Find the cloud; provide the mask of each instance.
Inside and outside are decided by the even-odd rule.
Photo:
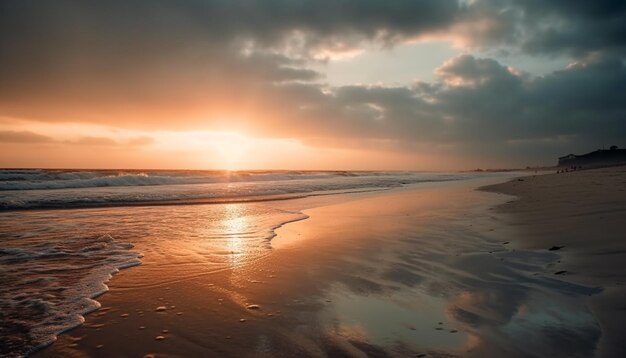
[[[147,136],[139,136],[131,138],[122,143],[108,137],[86,136],[71,140],[60,140],[46,135],[24,130],[19,131],[7,130],[0,130],[0,143],[17,143],[32,144],[43,143],[54,144],[75,145],[98,146],[142,146],[155,143],[154,138]]]
[[[350,138],[359,138],[367,145],[383,144],[386,149],[429,151],[443,151],[454,150],[460,153],[482,155],[493,157],[541,160],[546,157],[553,157],[576,148],[596,149],[603,144],[616,143],[621,145],[626,132],[626,67],[621,60],[611,57],[600,57],[588,62],[582,62],[545,76],[535,77],[519,72],[492,59],[475,58],[469,55],[463,55],[447,60],[437,71],[440,81],[436,83],[418,83],[412,87],[350,86],[341,87],[319,97],[310,97],[304,106],[312,118],[332,118],[332,121],[318,120],[318,128],[332,128],[332,135],[344,138],[351,143]],[[331,136],[330,133],[318,130],[318,134]],[[315,138],[312,142],[332,143]]]
[[[478,59],[470,55],[462,55],[448,60],[440,67],[434,71],[446,84],[454,86],[475,86],[484,85],[488,82],[501,81],[508,79],[514,79],[517,77],[513,72],[514,70],[503,66],[495,60],[491,59]]]
[[[577,55],[587,55],[594,52],[610,52],[626,54],[626,3],[619,0],[603,0],[591,1],[577,0],[573,1],[561,0],[545,2],[534,0],[515,3],[515,6],[523,12],[523,24],[527,32],[527,36],[523,45],[526,50],[538,53],[545,53],[566,52]]]
[[[601,52],[626,55],[626,2],[619,0],[556,0],[552,1],[532,0],[521,1],[509,0],[476,0],[469,3],[464,14],[457,20],[455,32],[467,42],[479,46],[504,46],[517,51],[548,55],[565,54],[581,58],[593,53]]]
[[[20,131],[4,130],[0,130],[0,142],[9,143],[48,143],[53,142],[52,138],[47,136],[28,131]]]
[[[518,1],[500,0],[302,1],[280,0],[258,2],[242,0],[172,1],[43,2],[24,0],[0,3],[0,111],[0,115],[43,121],[105,123],[110,126],[145,129],[187,129],[244,130],[256,135],[272,137],[296,137],[313,144],[379,147],[388,150],[435,150],[505,156],[514,153],[555,153],[573,144],[590,146],[626,138],[625,95],[626,4],[622,1],[540,0]],[[466,54],[452,58],[436,69],[437,81],[406,86],[362,85],[331,87],[324,83],[324,73],[311,68],[330,57],[357,54],[364,42],[387,46],[429,37],[454,40],[467,51],[476,49],[507,50],[538,55],[571,55],[574,65],[539,78],[523,73],[492,59]],[[8,131],[0,135],[3,141],[50,141],[48,137]],[[121,145],[119,141],[102,137],[83,137],[74,144]],[[129,139],[127,145],[146,145],[152,142],[148,137]]]
[[[618,140],[626,136],[626,123],[623,116],[626,111],[626,68],[620,60],[613,58],[600,58],[592,62],[579,64],[543,77],[529,78],[512,72],[504,66],[491,63],[491,69],[487,71],[477,70],[461,77],[464,81],[473,81],[478,73],[483,80],[480,85],[451,87],[441,90],[437,95],[440,111],[449,115],[456,119],[456,136],[482,140],[492,138],[521,139],[555,137],[561,135],[574,135],[597,139]],[[459,58],[460,63],[468,60]]]

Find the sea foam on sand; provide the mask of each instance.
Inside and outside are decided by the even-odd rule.
[[[140,254],[131,250],[133,245],[118,241],[109,235],[93,236],[86,235],[79,237],[68,237],[61,241],[48,241],[35,238],[24,240],[8,240],[0,250],[0,340],[0,356],[23,356],[54,342],[58,334],[84,323],[83,315],[100,307],[99,303],[92,299],[108,290],[105,282],[120,269],[140,264]]]

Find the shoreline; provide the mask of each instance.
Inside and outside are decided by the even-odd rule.
[[[241,197],[205,198],[178,200],[167,200],[114,202],[82,203],[74,205],[62,205],[56,206],[52,205],[36,207],[22,207],[0,208],[0,212],[29,211],[62,210],[102,209],[111,208],[138,207],[173,206],[202,205],[237,204],[246,203],[255,203],[270,202],[288,200],[295,200],[309,197],[322,196],[351,194],[356,193],[368,193],[396,189],[394,186],[387,188],[381,188],[345,190],[320,192],[302,193]]]
[[[435,356],[447,354],[469,356],[499,355],[524,356],[528,354],[526,344],[503,330],[502,321],[536,340],[535,346],[549,350],[562,345],[563,341],[552,342],[516,312],[520,309],[547,317],[569,317],[574,311],[582,315],[577,319],[567,319],[560,323],[575,328],[581,325],[590,329],[594,336],[586,338],[575,331],[579,349],[589,351],[597,333],[590,316],[581,304],[581,297],[597,294],[594,288],[565,282],[554,278],[544,267],[558,260],[556,254],[507,247],[517,233],[511,232],[490,209],[510,198],[475,190],[482,182],[474,180],[336,197],[316,197],[262,204],[289,211],[299,207],[307,218],[276,229],[276,237],[269,242],[270,253],[240,265],[235,260],[230,268],[184,279],[197,265],[182,268],[177,279],[172,268],[154,271],[164,261],[146,256],[146,263],[114,277],[109,283],[110,291],[99,299],[103,308],[87,316],[85,325],[60,336],[58,342],[34,355],[43,357],[72,356],[144,355],[167,356],[187,355],[254,356],[295,355],[316,357],[330,355],[351,356],[366,355],[399,356],[425,354]],[[140,282],[159,278],[167,271],[171,276],[167,283],[151,286]],[[546,302],[561,302],[557,311],[545,311]],[[507,178],[487,178],[492,184]]]

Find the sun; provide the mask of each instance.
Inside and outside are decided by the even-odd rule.
[[[217,161],[222,168],[228,170],[234,170],[241,169],[241,163],[251,146],[252,140],[248,137],[240,133],[234,132],[212,132],[207,138],[213,150],[218,157]]]

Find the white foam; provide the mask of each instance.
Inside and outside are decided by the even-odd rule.
[[[99,172],[83,171],[46,171],[42,170],[24,171],[0,170],[0,190],[32,190],[78,188],[131,186],[173,185],[198,184],[229,182],[272,181],[299,179],[312,179],[339,176],[354,176],[358,174],[346,174],[346,172],[299,172],[293,171],[285,172],[281,171],[275,172],[190,172],[186,171],[180,172],[175,171],[169,172],[154,171],[146,172],[119,172],[103,171]]]
[[[74,173],[38,172],[31,175],[37,178],[44,176],[49,179],[0,180],[0,209],[51,208],[122,205],[134,203],[173,201],[247,199],[272,196],[308,195],[321,193],[381,189],[395,187],[414,183],[470,179],[476,174],[416,173],[394,172],[282,172],[242,173],[227,175],[223,173],[200,175],[196,172],[186,173],[169,173],[159,172],[106,175],[101,173],[83,172]],[[79,179],[66,179],[77,175],[82,177]]]
[[[36,242],[30,244],[17,240],[2,243],[20,245],[22,247],[6,247],[0,250],[0,268],[4,284],[0,284],[0,309],[3,329],[0,333],[0,341],[4,342],[0,348],[0,356],[23,356],[48,345],[55,341],[57,335],[84,322],[83,315],[100,307],[99,303],[92,299],[109,290],[105,284],[118,269],[124,268],[140,264],[138,252],[131,251],[132,245],[120,242],[109,236],[67,238],[63,242],[47,243]]]

